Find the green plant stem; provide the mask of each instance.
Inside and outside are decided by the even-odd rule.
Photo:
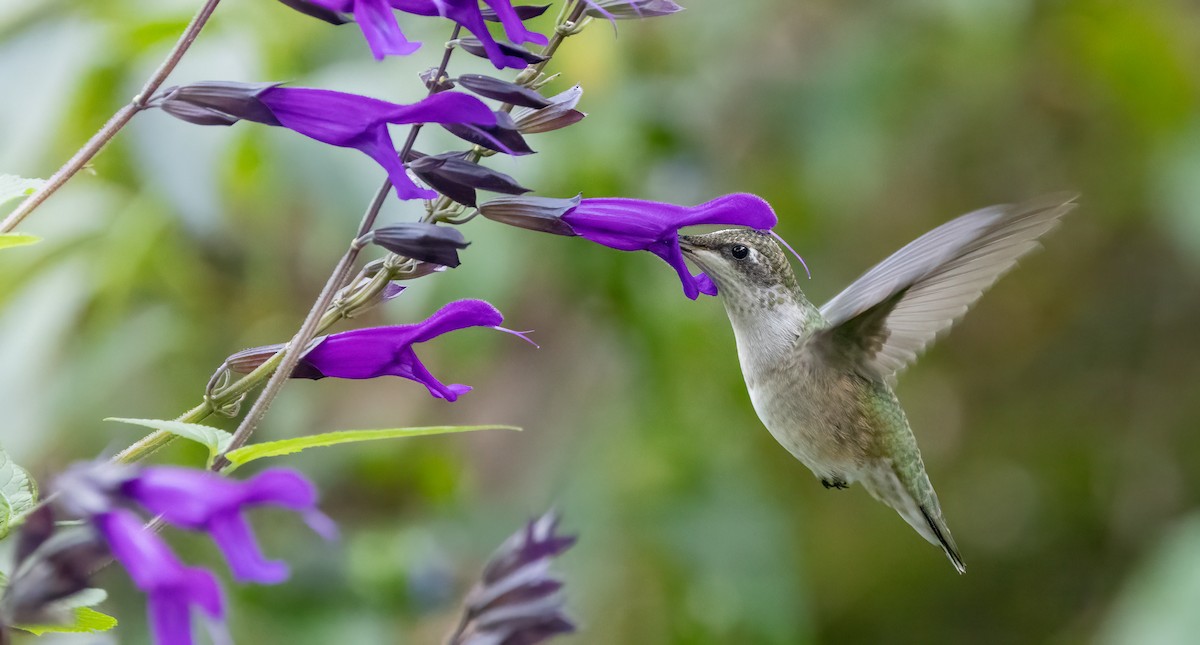
[[[146,108],[146,102],[161,85],[178,64],[208,21],[221,0],[207,0],[193,17],[166,58],[149,78],[131,102],[119,110],[60,168],[35,192],[17,206],[0,224],[0,233],[11,232],[30,214],[84,167],[137,113]]]
[[[365,212],[353,241],[335,268],[296,334],[281,352],[282,359],[261,393],[236,429],[225,453],[239,448],[247,442],[265,413],[293,372],[303,354],[295,349],[307,347],[316,335],[321,316],[329,309],[337,292],[342,288],[362,249],[357,240],[373,229],[374,224],[392,187],[386,178]],[[438,86],[437,80],[445,74],[454,48],[447,45],[436,74],[427,95],[432,97]],[[422,126],[419,122],[411,127],[405,143],[399,152],[399,157],[405,160],[411,151]],[[214,459],[213,470],[219,471],[230,464],[223,454]],[[456,24],[449,40],[453,41],[458,38],[462,28]]]
[[[229,451],[244,445],[274,397],[293,371],[300,357],[298,353],[288,360],[288,347],[305,346],[317,335],[328,329],[345,317],[344,311],[353,307],[334,307],[332,299],[344,282],[360,249],[354,244],[338,264],[298,332],[283,350],[275,354],[254,370],[212,395],[174,420],[198,424],[222,406],[229,404],[248,393],[265,380],[269,380],[266,388],[235,432]],[[163,431],[157,431],[144,437],[116,455],[114,461],[133,462],[141,460],[170,443],[176,436]],[[586,4],[578,1],[564,22],[560,24],[543,51],[547,59],[534,67],[533,79],[541,72],[570,32],[562,27],[577,24],[586,10]],[[385,179],[366,210],[355,240],[370,231],[391,189],[391,183]],[[361,302],[379,294],[389,281],[382,271],[356,298]],[[400,155],[404,158],[411,151],[422,126],[416,123],[410,129]],[[435,81],[445,74],[453,50],[449,46],[443,55]],[[213,462],[214,470],[222,470],[229,462],[221,456]],[[462,28],[456,26],[450,40],[457,40]],[[313,325],[308,324],[317,312],[323,312]],[[505,103],[500,109],[510,111],[514,106]]]

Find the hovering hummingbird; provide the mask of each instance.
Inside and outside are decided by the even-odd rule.
[[[685,256],[705,271],[716,284],[734,330],[740,364],[755,412],[772,435],[821,480],[826,488],[844,488],[859,481],[872,496],[896,510],[924,539],[942,548],[959,574],[966,568],[944,518],[907,418],[892,388],[896,374],[914,361],[921,351],[965,313],[975,300],[1075,206],[1074,197],[1052,196],[1017,205],[992,206],[959,217],[923,235],[859,277],[850,286],[819,309],[805,297],[786,255],[772,236],[749,229],[727,229],[703,235],[679,237]]]

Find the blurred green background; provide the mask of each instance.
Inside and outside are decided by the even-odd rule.
[[[695,204],[725,192],[753,191],[775,204],[782,232],[813,267],[807,294],[822,302],[902,244],[963,211],[1065,189],[1081,191],[1081,207],[902,379],[898,388],[969,571],[958,577],[940,553],[860,489],[828,491],[761,428],[745,393],[728,324],[718,300],[687,301],[670,269],[650,256],[473,221],[462,268],[424,280],[360,324],[418,321],[449,300],[473,296],[495,302],[514,329],[535,329],[541,351],[487,329],[455,333],[419,348],[434,374],[477,388],[453,405],[429,398],[421,386],[401,380],[296,382],[286,388],[257,436],[267,439],[338,429],[481,422],[518,423],[526,432],[461,435],[327,449],[285,460],[314,477],[345,539],[327,546],[284,513],[256,518],[267,550],[296,564],[293,584],[271,588],[225,587],[234,595],[231,629],[241,643],[434,643],[453,623],[456,603],[493,547],[530,517],[554,505],[582,541],[561,563],[583,643],[1187,643],[1200,635],[1200,93],[1200,7],[1187,0],[914,0],[906,2],[811,0],[686,0],[683,14],[612,28],[600,21],[566,44],[551,68],[562,73],[552,90],[582,83],[587,120],[566,130],[530,137],[539,155],[494,163],[543,195],[625,196]],[[266,127],[199,128],[153,112],[140,115],[96,161],[20,228],[46,241],[0,254],[0,442],[39,477],[134,441],[138,429],[100,421],[105,417],[171,417],[196,404],[211,371],[232,351],[289,338],[341,252],[382,173],[367,157]],[[5,0],[0,6],[0,172],[46,177],[142,85],[199,3],[194,0]],[[281,80],[408,102],[421,94],[417,73],[433,64],[449,26],[438,20],[402,16],[404,30],[427,45],[415,56],[375,63],[354,25],[333,28],[267,0],[227,0],[171,80]],[[104,573],[121,643],[147,642],[141,599],[118,570]],[[210,543],[170,534],[190,560],[224,569]],[[384,221],[414,219],[420,205],[391,199]],[[157,459],[199,464],[199,450],[180,444]],[[417,148],[438,153],[454,141],[429,128]],[[486,63],[456,55],[452,72],[487,71]]]

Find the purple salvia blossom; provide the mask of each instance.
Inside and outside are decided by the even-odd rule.
[[[432,396],[453,402],[461,395],[471,390],[469,386],[458,384],[445,385],[431,374],[414,352],[413,345],[459,329],[478,326],[487,327],[525,337],[520,333],[500,327],[503,317],[495,307],[481,300],[461,300],[448,304],[424,321],[416,324],[357,329],[320,338],[300,361],[293,376],[314,379],[329,377],[352,379],[367,379],[387,375],[402,377],[425,385]]]
[[[623,198],[585,199],[561,217],[579,236],[611,248],[627,251],[646,250],[660,257],[673,267],[680,277],[685,295],[692,300],[700,294],[717,295],[716,286],[706,274],[692,275],[685,262],[679,244],[679,228],[704,224],[738,225],[767,231],[776,225],[777,217],[766,200],[751,194],[739,193],[727,195],[693,207],[687,207],[664,203]]]
[[[420,48],[421,42],[407,41],[387,0],[307,0],[311,3],[337,13],[346,13],[353,14],[374,57],[379,61],[389,55],[408,55]]]
[[[170,524],[185,529],[209,533],[224,555],[236,581],[275,584],[287,579],[289,572],[286,563],[265,559],[243,514],[244,509],[262,505],[280,506],[298,512],[313,530],[327,539],[336,537],[336,530],[331,520],[316,509],[317,494],[313,485],[297,472],[286,469],[269,469],[245,481],[234,481],[211,472],[169,467],[144,468],[140,475],[121,487],[124,494]]]
[[[137,587],[147,594],[150,618],[156,640],[161,645],[191,645],[191,618],[195,607],[219,625],[224,615],[222,596],[214,577],[206,570],[183,565],[156,532],[146,529],[136,507],[177,527],[209,533],[222,550],[236,580],[277,584],[288,576],[286,564],[265,560],[243,515],[245,509],[261,505],[277,505],[299,512],[314,530],[330,539],[336,531],[331,521],[315,509],[316,493],[312,485],[300,474],[286,469],[271,469],[241,483],[210,472],[173,467],[138,467],[99,462],[72,465],[56,481],[61,506],[73,515],[89,520],[106,542],[114,558],[126,569]]]
[[[193,642],[191,624],[192,611],[195,607],[215,621],[221,621],[224,614],[221,592],[213,575],[204,569],[189,567],[181,563],[167,545],[157,534],[143,526],[143,521],[134,512],[123,509],[115,509],[94,517],[93,521],[107,542],[115,559],[124,567],[138,588],[147,594],[149,619],[157,643],[161,645],[189,645]]]
[[[427,16],[442,16],[454,21],[466,29],[480,41],[489,59],[497,69],[510,68],[520,69],[526,67],[527,62],[521,58],[504,53],[489,31],[478,0],[388,0],[393,8],[409,13]],[[483,0],[499,19],[509,40],[514,44],[531,43],[543,46],[548,44],[547,36],[526,29],[510,0]]]
[[[196,83],[167,90],[153,103],[178,118],[202,125],[230,125],[242,119],[283,127],[326,144],[356,149],[368,155],[383,167],[401,199],[432,199],[438,196],[435,191],[419,188],[408,176],[388,130],[388,124],[438,123],[443,124],[463,123],[490,127],[498,124],[494,112],[477,98],[459,92],[441,92],[414,104],[402,105],[358,95],[318,89],[217,81]]]

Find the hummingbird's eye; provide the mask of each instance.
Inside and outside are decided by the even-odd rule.
[[[732,257],[738,260],[742,260],[747,258],[749,254],[749,248],[743,245],[737,244],[730,247],[730,253]]]

